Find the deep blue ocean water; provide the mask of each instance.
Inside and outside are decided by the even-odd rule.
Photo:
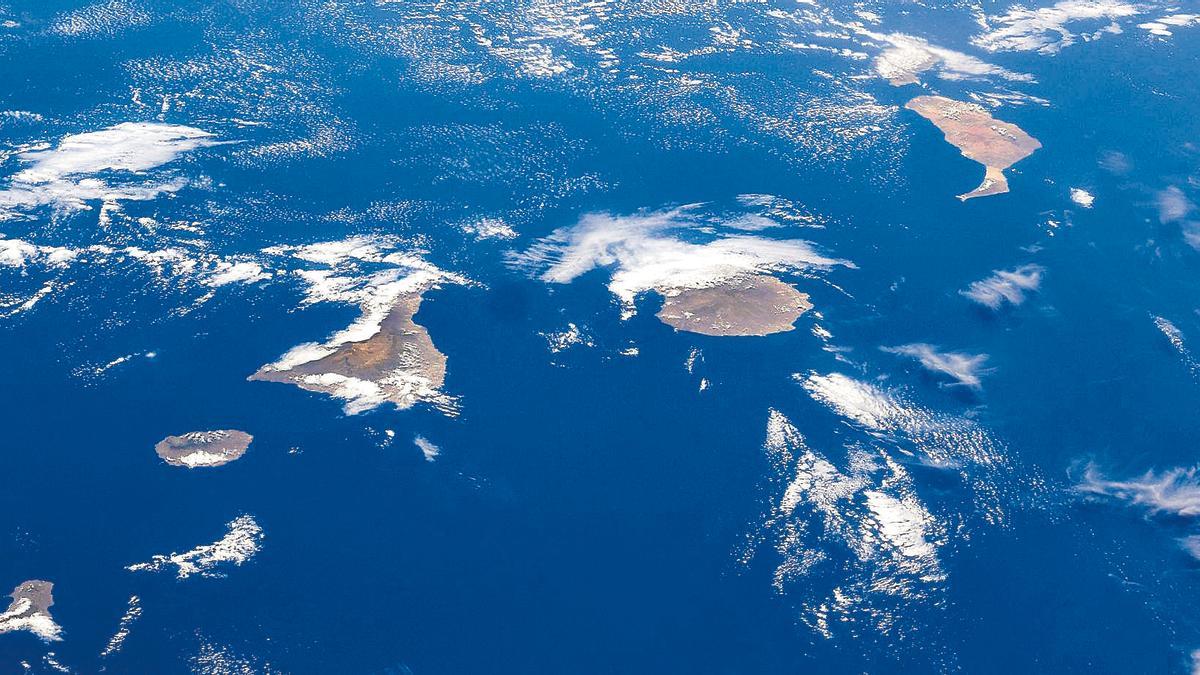
[[[264,247],[396,234],[433,264],[476,282],[430,290],[416,318],[449,361],[445,390],[459,399],[457,416],[424,404],[348,415],[331,397],[245,378],[295,345],[325,338],[359,316],[352,303],[300,306],[304,287],[283,272],[266,281],[224,285],[191,311],[205,284],[182,276],[164,283],[137,261],[0,267],[0,296],[24,300],[50,278],[63,282],[33,307],[0,319],[4,382],[0,452],[0,587],[51,579],[62,640],[48,643],[25,631],[0,634],[0,672],[187,672],[405,673],[1190,672],[1200,636],[1198,563],[1179,542],[1195,531],[1200,485],[1187,471],[1196,464],[1200,370],[1190,357],[1200,330],[1200,256],[1185,237],[1195,212],[1163,215],[1164,190],[1200,201],[1199,27],[1156,40],[1135,26],[1168,10],[1122,20],[1125,32],[1063,46],[1060,52],[987,51],[969,42],[980,30],[969,7],[881,5],[875,33],[906,33],[1034,77],[1036,84],[946,79],[930,71],[904,89],[872,75],[871,61],[776,46],[813,37],[821,26],[778,27],[767,11],[801,12],[806,4],[717,5],[696,16],[650,3],[191,3],[37,2],[2,3],[0,109],[38,114],[0,118],[6,189],[30,146],[135,120],[197,127],[235,144],[196,149],[155,170],[190,181],[177,193],[124,202],[122,216],[105,226],[97,214],[44,203],[0,223],[4,237],[49,246],[180,247],[218,256],[257,255]],[[741,211],[744,194],[777,195],[821,217],[823,228],[784,225],[761,236],[804,240],[855,267],[782,276],[810,295],[815,308],[789,333],[743,338],[678,333],[655,318],[659,297],[641,294],[635,316],[623,321],[605,267],[550,285],[511,258],[591,212],[624,216],[698,203],[716,222]],[[851,522],[839,541],[817,507],[793,515],[821,562],[778,590],[772,580],[786,556],[766,518],[787,485],[763,451],[773,409],[847,477],[861,453],[894,458],[905,477],[889,483],[878,466],[839,508]],[[959,202],[982,171],[902,104],[917,93],[957,97],[1013,86],[1048,101],[992,109],[1045,146],[1010,170],[1011,194]],[[905,557],[877,557],[850,501],[902,484],[930,516],[923,534],[936,548],[936,582],[895,570]],[[874,429],[809,394],[805,378],[833,372],[895,395],[936,425],[932,440],[906,428]],[[265,533],[260,551],[241,564],[214,567],[215,577],[126,571],[126,565],[219,540],[238,515],[251,514]],[[165,435],[210,428],[242,428],[256,437],[246,457],[222,468],[186,470],[161,463],[152,446]],[[921,343],[988,357],[981,388],[959,386],[882,347]],[[566,73],[536,77],[473,42],[471,29],[552,46],[573,61]],[[1028,264],[1044,267],[1043,283],[1022,304],[990,310],[959,294],[973,282]],[[710,25],[738,28],[756,44],[648,66],[622,41],[642,27],[654,45],[709,45]],[[537,21],[582,11],[621,55],[620,75],[590,60],[587,45],[535,31]],[[791,133],[763,123],[845,103],[853,91],[869,94],[884,126],[855,141],[837,131],[863,113],[837,110]],[[989,439],[1004,468],[932,462],[937,450],[955,455],[968,427]],[[511,223],[517,238],[474,240],[461,225],[483,216]],[[143,608],[118,652],[100,656],[133,595]],[[544,334],[578,325],[592,342],[552,353]],[[465,81],[431,73],[442,60],[477,66]],[[412,442],[419,435],[442,449],[431,463]],[[1069,200],[1072,186],[1096,195],[1091,209]],[[1170,321],[1182,339],[1174,346],[1156,319]],[[316,138],[297,152],[270,144]],[[879,588],[901,577],[909,586],[888,595]],[[160,224],[198,222],[200,234]],[[679,76],[707,83],[670,89]]]

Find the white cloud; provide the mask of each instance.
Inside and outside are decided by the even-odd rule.
[[[1140,476],[1125,480],[1109,480],[1093,465],[1089,464],[1078,487],[1081,492],[1113,498],[1146,509],[1154,514],[1166,514],[1182,518],[1193,519],[1200,516],[1200,473],[1197,468],[1175,468],[1159,472],[1148,471]],[[1200,559],[1200,535],[1190,535],[1178,539],[1179,546],[1195,559]]]
[[[574,323],[568,323],[567,328],[560,331],[541,333],[546,339],[551,352],[557,354],[575,346],[595,347],[595,343],[591,337]]]
[[[988,355],[975,355],[958,352],[940,352],[936,346],[923,343],[915,343],[893,347],[884,347],[884,351],[917,359],[922,366],[929,371],[949,376],[961,385],[977,389],[981,386],[980,375],[990,371],[985,366]]]
[[[828,638],[839,622],[866,622],[883,632],[903,618],[909,605],[925,601],[945,579],[937,550],[947,542],[947,527],[922,504],[909,472],[888,454],[852,447],[841,466],[808,446],[800,432],[780,411],[770,410],[763,449],[774,470],[772,501],[756,541],[768,540],[772,546],[773,584],[778,593],[793,591],[804,596],[802,619]],[[826,585],[827,575],[812,572],[837,570],[835,586]],[[757,552],[752,547],[741,558],[748,564]]]
[[[151,17],[139,4],[122,0],[108,0],[59,15],[49,27],[52,32],[65,37],[75,37],[99,35],[113,35],[125,28],[144,25],[150,22]]]
[[[320,302],[334,302],[358,305],[362,311],[360,317],[348,327],[335,333],[317,350],[312,344],[301,345],[285,354],[272,368],[289,369],[298,365],[323,358],[347,343],[365,341],[379,332],[383,321],[401,297],[426,290],[441,281],[453,281],[459,278],[428,266],[424,269],[414,269],[403,267],[388,268],[365,276],[338,275],[329,270],[300,270],[295,273],[309,285],[304,305]]]
[[[904,409],[890,397],[875,387],[839,373],[824,375],[813,373],[807,377],[795,376],[814,399],[825,404],[839,414],[871,429],[882,430],[895,427],[895,420],[904,418]]]
[[[105,647],[100,654],[101,658],[106,658],[120,651],[129,635],[133,624],[142,615],[142,609],[140,599],[136,594],[129,598],[126,612],[121,618],[117,630],[110,638]]]
[[[0,633],[24,630],[32,633],[47,642],[61,640],[61,627],[45,612],[30,612],[32,605],[29,599],[16,599],[5,612],[0,615]]]
[[[1159,215],[1160,222],[1164,223],[1175,222],[1183,219],[1195,208],[1195,204],[1191,202],[1180,188],[1175,186],[1170,186],[1156,193],[1155,200]]]
[[[79,266],[103,268],[113,263],[137,261],[162,281],[173,280],[188,284],[196,284],[209,289],[235,284],[252,284],[272,278],[273,273],[263,268],[259,263],[241,256],[226,258],[201,250],[186,250],[179,248],[148,250],[132,246],[116,248],[101,244],[75,248],[36,244],[20,239],[9,239],[0,234],[0,267],[17,268],[24,275],[30,268],[37,268],[44,272],[60,273]],[[46,281],[38,295],[27,299],[29,307],[46,294],[67,285],[61,278]],[[0,305],[6,307],[12,304],[7,302]]]
[[[1180,539],[1179,544],[1188,554],[1197,559],[1200,560],[1200,535],[1192,535]]]
[[[371,236],[353,236],[341,240],[295,245],[280,245],[263,249],[264,253],[274,256],[284,256],[332,267],[350,265],[360,262],[383,263],[387,256],[394,254],[399,240],[393,237]]]
[[[194,675],[244,675],[261,673],[275,675],[281,672],[272,668],[269,664],[261,662],[258,658],[236,652],[232,647],[216,643],[197,632],[200,641],[199,648],[188,660],[188,671]]]
[[[822,374],[796,374],[792,376],[807,391],[811,398],[877,437],[892,437],[899,434],[907,438],[908,450],[916,450],[932,465],[946,467],[970,465],[998,470],[1006,464],[1003,447],[987,430],[968,418],[940,413],[908,401],[901,391],[884,389],[839,373]],[[985,488],[994,492],[996,475],[986,476],[980,472],[972,472],[969,478],[974,481],[993,482]]]
[[[927,532],[933,518],[913,494],[899,498],[880,491],[873,490],[864,493],[881,539],[906,558],[931,560],[930,567],[936,566],[936,548],[927,540]]]
[[[133,564],[125,568],[131,571],[148,571],[157,572],[169,566],[176,566],[178,579],[184,579],[196,573],[211,577],[222,575],[211,570],[223,564],[230,563],[240,566],[257,554],[261,547],[264,536],[263,531],[251,515],[242,515],[227,524],[227,533],[219,540],[211,544],[202,545],[183,553],[174,553],[167,555],[155,555],[149,562]]]
[[[0,238],[0,265],[8,267],[23,268],[32,262],[57,260],[59,263],[69,261],[76,253],[69,249],[36,245],[24,240]]]
[[[1171,345],[1178,353],[1185,364],[1194,376],[1200,374],[1200,364],[1195,360],[1186,344],[1182,331],[1172,322],[1164,317],[1158,316],[1153,317],[1155,325],[1166,338]]]
[[[518,234],[512,227],[502,219],[487,217],[465,223],[461,227],[464,233],[474,236],[477,240],[494,239],[510,240],[517,238]]]
[[[769,272],[794,272],[851,264],[818,254],[810,243],[799,240],[777,240],[742,234],[711,235],[711,224],[695,219],[686,208],[627,216],[588,213],[574,226],[557,230],[524,253],[512,256],[512,261],[520,266],[545,270],[539,275],[543,281],[562,284],[569,283],[584,273],[600,267],[614,267],[608,288],[622,303],[625,316],[632,316],[636,296],[646,291],[710,287],[744,275]],[[681,238],[686,231],[707,239],[704,243],[694,243]]]
[[[126,200],[147,200],[182,189],[188,182],[181,178],[150,179],[144,173],[164,165],[193,150],[218,144],[212,134],[192,127],[155,123],[123,123],[103,130],[65,136],[56,147],[23,152],[17,157],[26,167],[11,176],[8,189],[0,191],[0,220],[15,218],[38,206],[51,206],[64,212],[88,209],[87,201],[114,203]],[[94,176],[104,171],[121,172],[122,183],[111,183]]]
[[[64,137],[56,148],[25,152],[18,157],[31,166],[13,175],[12,180],[29,184],[49,183],[69,177],[109,170],[138,173],[169,163],[185,152],[216,143],[212,134],[195,128],[178,125],[154,123],[122,123],[100,131],[83,133]]]
[[[41,114],[29,111],[19,110],[5,110],[0,112],[0,121],[8,120],[18,122],[35,123],[44,121],[44,117]]]
[[[1154,322],[1156,326],[1163,334],[1174,348],[1182,353],[1186,354],[1187,350],[1182,333],[1174,323],[1163,317],[1154,317]]]
[[[1049,106],[1050,102],[1046,99],[1026,93],[1007,90],[1002,91],[969,92],[969,97],[976,102],[994,109],[1003,105],[1016,106],[1032,105]]]
[[[933,68],[939,68],[942,78],[954,80],[968,78],[999,77],[1010,81],[1033,82],[1033,76],[1026,74],[1013,72],[966,54],[934,45],[921,38],[900,33],[882,34],[863,31],[863,35],[890,44],[876,59],[874,63],[877,73],[894,84],[899,85],[919,82],[917,74]]]
[[[434,462],[441,452],[441,448],[424,437],[419,435],[414,438],[414,445],[421,451],[423,456],[427,462]]]
[[[1039,289],[1045,269],[1039,265],[1030,264],[1011,270],[997,270],[988,278],[974,282],[965,290],[959,293],[975,302],[993,309],[998,309],[1006,303],[1018,306],[1025,301],[1026,295]]]
[[[419,250],[403,248],[403,242],[396,237],[374,236],[355,236],[340,240],[300,245],[278,245],[263,249],[262,253],[274,258],[288,258],[318,265],[318,269],[300,269],[293,272],[306,284],[304,306],[325,302],[353,304],[364,308],[364,316],[370,313],[369,321],[360,325],[360,331],[348,336],[346,341],[362,341],[378,331],[378,324],[399,296],[439,282],[470,284],[466,278],[442,270],[423,259]],[[365,271],[373,267],[375,271]]]
[[[263,270],[261,265],[252,261],[229,262],[224,260],[215,262],[215,268],[205,280],[206,284],[216,287],[227,285],[233,283],[243,283],[250,284],[270,278],[271,274]]]
[[[1062,0],[1053,6],[1031,9],[1017,5],[1002,15],[986,17],[987,29],[972,39],[973,43],[989,51],[1034,51],[1045,54],[1053,54],[1081,39],[1096,39],[1105,33],[1122,33],[1119,21],[1144,12],[1143,6],[1115,0]],[[1069,25],[1087,21],[1094,29],[1087,33],[1074,33]]]
[[[1082,492],[1107,496],[1149,509],[1152,513],[1165,513],[1188,518],[1200,516],[1200,476],[1195,468],[1175,468],[1160,472],[1148,471],[1141,476],[1126,480],[1109,480],[1094,466],[1089,465],[1079,487]]]
[[[1090,192],[1081,188],[1070,188],[1070,199],[1078,205],[1084,208],[1093,208],[1095,197]]]
[[[1148,31],[1151,34],[1160,37],[1169,37],[1173,35],[1172,28],[1187,27],[1200,24],[1200,15],[1194,14],[1174,14],[1164,16],[1149,22],[1138,24],[1138,28]]]

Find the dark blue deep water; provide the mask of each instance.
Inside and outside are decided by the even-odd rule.
[[[1137,25],[1200,7],[1079,1],[1033,19],[1060,22],[1038,33],[1002,3],[682,3],[625,0],[504,2],[0,0],[0,170],[0,589],[32,579],[52,580],[57,641],[0,625],[0,673],[675,673],[1190,673],[1200,638],[1200,476],[1195,475],[1200,421],[1200,20],[1178,19],[1165,37]],[[262,250],[360,237],[469,279],[428,289],[416,318],[448,361],[443,391],[456,399],[456,413],[422,402],[347,414],[344,400],[246,377],[300,343],[325,340],[360,316],[352,300],[305,304],[304,270],[321,264]],[[541,276],[572,250],[528,254],[596,213],[604,229],[691,204],[668,230],[630,234],[688,247],[749,236],[768,243],[799,240],[853,266],[760,268],[810,295],[813,306],[788,333],[725,338],[677,331],[655,318],[662,296],[643,291],[629,319],[608,284],[646,259],[607,260],[561,284]],[[1037,138],[1043,147],[1008,171],[1011,193],[959,202],[983,172],[903,103],[929,93],[974,102]],[[211,141],[131,171],[109,164],[32,182],[20,174],[74,138],[129,121],[204,130]],[[901,33],[1028,77],[958,73],[947,59],[900,87],[878,76],[877,60]],[[165,435],[227,427],[253,433],[251,449],[234,464],[189,470],[164,464],[152,449]],[[263,530],[254,554],[178,579],[176,566],[134,573],[125,566],[219,541],[242,514]],[[1038,271],[1018,300],[988,307],[959,292],[997,272]],[[896,352],[899,346],[929,345],[933,355],[987,355],[973,370],[981,384]],[[987,35],[1020,26],[1049,47],[996,46]],[[257,264],[271,276],[217,282],[220,261]],[[134,595],[140,611],[117,648],[104,653]],[[129,251],[177,251],[164,272]],[[375,260],[335,270],[356,280],[387,265]],[[505,236],[474,236],[480,221],[507,224]],[[738,230],[745,215],[767,217],[778,227]],[[556,352],[552,339],[573,325],[582,337]],[[789,435],[786,462],[771,453],[781,428]],[[744,195],[768,195],[789,209],[770,211]],[[116,186],[150,188],[147,198],[116,195]],[[1082,8],[1102,8],[1100,20],[1071,18]],[[1090,208],[1071,199],[1072,188],[1095,197]],[[441,449],[428,462],[415,437]],[[48,246],[77,252],[57,263]]]

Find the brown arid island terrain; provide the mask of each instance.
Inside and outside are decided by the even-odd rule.
[[[54,603],[52,591],[53,583],[40,580],[29,580],[18,585],[11,594],[12,601],[9,606],[0,616],[0,634],[15,631],[25,630],[30,632],[47,642],[61,639],[62,628],[51,617],[49,609]]]
[[[1040,142],[1015,125],[997,120],[982,106],[938,96],[920,96],[909,101],[905,107],[916,112],[933,123],[944,133],[946,141],[959,149],[962,155],[983,165],[986,170],[982,183],[974,190],[958,196],[961,200],[1009,192],[1007,180],[1003,172],[1041,147]]]
[[[389,402],[402,409],[412,407],[416,402],[427,401],[447,411],[453,411],[453,402],[441,391],[446,373],[446,358],[435,346],[427,330],[414,322],[413,317],[419,310],[426,287],[399,294],[375,329],[366,339],[347,340],[346,333],[362,334],[358,326],[333,336],[327,343],[302,345],[291,350],[276,362],[263,366],[249,380],[289,383],[306,390],[330,395],[344,400],[346,413],[355,414]],[[367,309],[362,321],[370,321]]]
[[[794,322],[805,312],[812,308],[808,295],[773,277],[765,275],[746,275],[709,287],[693,288],[659,289],[665,300],[657,316],[663,322],[679,330],[715,336],[760,336],[792,330]]]
[[[155,445],[156,454],[169,465],[189,468],[222,466],[236,460],[243,456],[253,439],[252,435],[236,430],[192,431],[181,435],[167,437]]]

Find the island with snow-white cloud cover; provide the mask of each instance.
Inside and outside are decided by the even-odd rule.
[[[53,591],[53,583],[40,580],[29,580],[18,585],[10,595],[12,601],[6,610],[0,613],[0,634],[15,631],[27,631],[47,642],[62,640],[62,628],[52,618],[49,608],[54,604]]]
[[[335,302],[358,305],[361,315],[354,323],[320,343],[310,342],[297,345],[250,376],[249,380],[286,383],[343,400],[346,413],[358,413],[389,403],[402,410],[424,401],[452,415],[457,408],[453,398],[442,391],[446,370],[446,357],[437,349],[427,330],[413,320],[423,301],[425,293],[444,284],[469,284],[465,277],[439,269],[412,252],[397,250],[392,240],[363,238],[337,242],[269,249],[267,253],[322,265],[322,269],[296,271],[307,287],[304,303]],[[377,271],[362,272],[362,265],[376,265]]]
[[[777,278],[777,274],[813,274],[853,264],[823,255],[808,241],[757,236],[738,231],[727,231],[714,236],[704,233],[707,223],[697,217],[695,206],[623,216],[588,214],[576,225],[558,230],[510,259],[516,266],[534,270],[540,280],[558,284],[569,283],[595,268],[613,268],[608,288],[621,304],[623,318],[634,316],[638,296],[652,291],[665,300],[657,317],[677,329],[718,336],[761,335],[792,330],[794,321],[812,306],[807,295]]]
[[[250,434],[237,430],[190,431],[180,435],[168,436],[155,445],[155,453],[169,465],[190,468],[221,466],[237,460],[244,455],[253,438]]]

